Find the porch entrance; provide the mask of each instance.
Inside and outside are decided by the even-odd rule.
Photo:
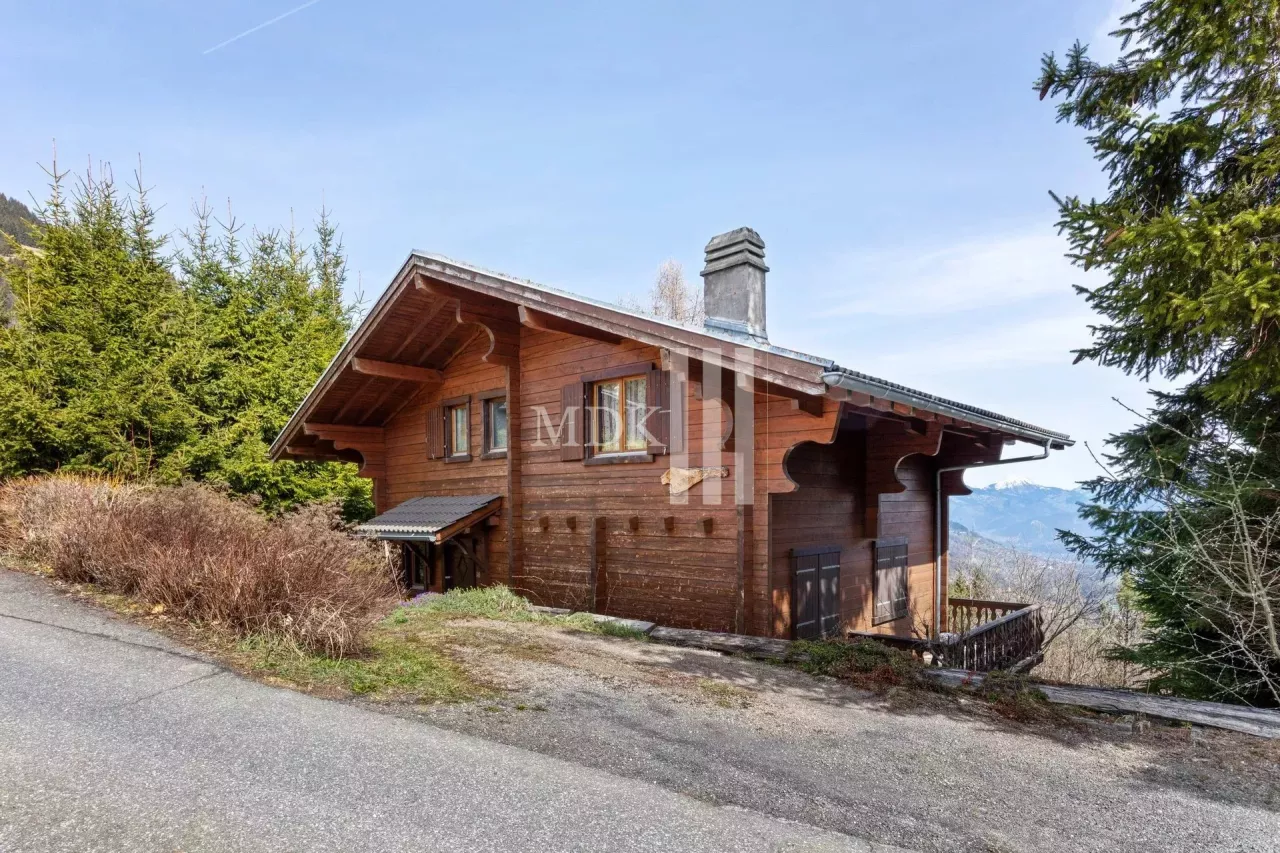
[[[404,580],[406,587],[414,594],[427,591],[446,592],[452,589],[464,589],[479,586],[487,573],[485,537],[481,534],[470,533],[455,536],[441,543],[406,541],[401,543]]]

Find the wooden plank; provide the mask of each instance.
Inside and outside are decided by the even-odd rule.
[[[1041,684],[1031,684],[1033,688],[1043,693],[1049,702],[1117,714],[1143,714],[1151,717],[1230,730],[1280,740],[1280,711],[1253,708],[1172,697],[1164,697],[1124,690]],[[980,687],[983,682],[983,674],[954,669],[924,669],[924,676],[949,687]]]
[[[443,374],[438,370],[407,364],[389,362],[363,358],[351,358],[352,369],[357,373],[363,375],[389,378],[421,384],[439,383],[443,381]]]

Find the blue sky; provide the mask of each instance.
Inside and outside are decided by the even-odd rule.
[[[703,245],[710,236],[743,224],[756,228],[768,243],[770,338],[776,343],[831,358],[846,366],[1062,430],[1094,445],[1133,420],[1111,397],[1142,407],[1143,385],[1112,370],[1071,363],[1070,349],[1087,342],[1090,314],[1070,286],[1090,281],[1064,261],[1048,190],[1098,194],[1105,186],[1079,131],[1055,123],[1052,104],[1039,102],[1031,88],[1042,52],[1102,40],[1124,2],[665,3],[410,3],[321,0],[218,48],[224,42],[297,7],[302,0],[206,3],[49,1],[6,8],[3,62],[9,82],[0,133],[0,193],[40,198],[54,137],[63,168],[107,160],[124,176],[141,157],[166,229],[184,225],[191,202],[205,194],[220,208],[229,197],[240,221],[261,226],[309,222],[324,199],[341,223],[355,282],[376,297],[412,248],[427,249],[606,300],[645,291],[661,261],[674,257],[697,285]],[[1019,478],[1064,487],[1097,471],[1082,444],[1045,462],[972,473],[973,485]]]

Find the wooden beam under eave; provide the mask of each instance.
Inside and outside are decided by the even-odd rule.
[[[381,427],[305,422],[303,426],[304,432],[321,440],[332,441],[337,449],[383,448],[385,432]]]
[[[342,461],[338,454],[325,452],[316,447],[286,445],[285,450],[285,455],[301,459],[315,461]]]
[[[350,363],[355,373],[363,375],[388,378],[422,384],[437,384],[443,382],[443,375],[439,370],[407,364],[353,357]]]
[[[622,343],[624,339],[620,336],[588,325],[541,312],[520,304],[517,309],[521,325],[534,330],[556,332],[573,335],[615,345]]]

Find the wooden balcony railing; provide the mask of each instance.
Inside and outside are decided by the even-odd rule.
[[[961,634],[985,623],[993,621],[1009,613],[1026,608],[1029,604],[1000,601],[962,598],[948,598],[948,619],[945,629],[952,633]]]
[[[975,671],[1009,670],[1014,669],[1025,671],[1041,661],[1044,636],[1040,605],[953,598],[949,600],[949,634],[945,634],[931,645],[938,664],[944,667],[959,668]]]

